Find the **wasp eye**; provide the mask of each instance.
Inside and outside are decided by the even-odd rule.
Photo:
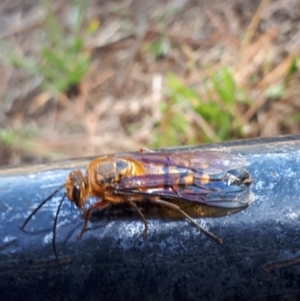
[[[76,186],[73,187],[72,196],[72,200],[76,205],[79,202],[80,198],[80,187],[76,185]]]

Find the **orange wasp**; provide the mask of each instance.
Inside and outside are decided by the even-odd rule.
[[[24,229],[26,225],[34,214],[61,189],[65,187],[65,193],[58,207],[54,221],[53,234],[53,249],[56,257],[55,239],[57,218],[65,196],[74,203],[83,216],[84,222],[82,229],[78,236],[79,240],[85,231],[89,220],[93,211],[106,209],[109,205],[126,203],[138,213],[145,225],[143,235],[146,235],[148,227],[147,222],[138,205],[145,200],[175,213],[189,220],[192,224],[217,242],[222,244],[222,240],[212,233],[200,226],[191,216],[217,216],[226,215],[243,209],[255,200],[249,190],[249,186],[252,181],[248,172],[241,168],[249,163],[242,157],[219,151],[204,151],[156,152],[142,149],[140,152],[123,155],[112,155],[102,156],[90,162],[87,167],[85,176],[80,169],[70,172],[64,184],[42,202],[27,218],[20,229]],[[99,199],[92,205],[87,206],[88,197],[95,197]],[[201,207],[201,212],[197,209]]]

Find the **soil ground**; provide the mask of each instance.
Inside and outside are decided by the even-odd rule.
[[[40,163],[58,159],[91,156],[113,152],[137,150],[142,147],[169,146],[168,140],[157,145],[153,142],[159,134],[164,135],[161,129],[163,114],[162,105],[168,101],[165,82],[169,73],[174,74],[186,89],[192,88],[201,95],[204,81],[224,66],[231,70],[236,85],[243,88],[247,95],[247,103],[233,106],[231,116],[239,116],[241,130],[239,136],[233,134],[230,138],[246,138],[298,133],[300,112],[298,59],[300,51],[300,1],[293,0],[263,1],[250,0],[202,1],[191,0],[153,1],[88,1],[81,30],[84,43],[82,52],[90,56],[89,68],[79,83],[71,86],[61,93],[53,95],[43,85],[43,77],[38,73],[31,73],[9,62],[7,49],[21,57],[37,63],[43,63],[38,59],[40,48],[48,43],[45,22],[48,7],[40,1],[28,0],[5,0],[0,2],[0,73],[0,164]],[[203,137],[210,137],[210,142],[219,141],[217,127],[194,112],[181,113],[192,124],[187,124],[186,135],[191,135],[195,132],[205,133],[192,139],[179,138],[179,144],[207,142]],[[51,2],[51,10],[66,38],[70,35],[68,28],[74,14],[75,1],[56,0]],[[87,35],[87,28],[93,32]]]

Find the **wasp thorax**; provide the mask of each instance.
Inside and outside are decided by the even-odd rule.
[[[109,183],[118,182],[120,178],[122,175],[122,169],[124,169],[123,165],[121,170],[119,164],[119,160],[112,159],[110,160],[105,161],[107,162],[102,162],[98,165],[97,180],[100,184],[105,185],[103,184]]]
[[[66,192],[68,199],[72,202],[74,202],[77,207],[80,208],[83,206],[82,188],[84,184],[84,177],[81,171],[82,170],[76,170],[71,172],[68,176],[65,184]]]

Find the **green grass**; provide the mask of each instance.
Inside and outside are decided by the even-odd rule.
[[[151,147],[163,147],[172,145],[193,144],[204,142],[212,142],[228,140],[233,137],[237,138],[241,137],[241,121],[236,107],[239,102],[247,102],[247,97],[243,90],[237,86],[228,68],[223,67],[211,77],[202,82],[201,84],[205,92],[201,96],[194,88],[185,86],[175,75],[169,75],[166,79],[164,100],[160,108],[162,119],[159,124],[154,130],[154,135],[155,139]]]
[[[84,50],[84,37],[90,31],[88,27],[83,33],[82,29],[85,10],[83,2],[77,1],[77,3],[70,9],[67,28],[63,28],[56,16],[51,11],[45,2],[45,8],[47,12],[44,22],[44,28],[45,40],[34,58],[23,57],[18,55],[13,51],[9,51],[7,55],[9,61],[14,67],[23,69],[27,71],[32,75],[37,77],[42,78],[43,82],[42,86],[43,90],[53,95],[64,92],[80,83],[83,77],[87,73],[90,63],[90,54]]]
[[[83,24],[87,3],[83,1],[74,1],[73,7],[70,8],[66,22],[67,26],[63,27],[57,17],[51,11],[50,6],[51,2],[43,1],[43,7],[46,11],[46,15],[43,24],[42,29],[44,37],[36,53],[31,57],[18,55],[10,46],[6,47],[5,63],[9,62],[13,67],[25,70],[32,77],[42,79],[42,90],[47,93],[50,97],[64,93],[80,84],[84,76],[88,71],[90,64],[90,55],[84,48],[84,44],[85,38],[88,34],[92,34],[97,28],[98,24],[90,23],[87,28],[83,28]],[[35,136],[31,133],[25,132],[24,128],[20,129],[0,129],[0,140],[3,144],[13,148],[21,149],[26,152],[32,152],[36,147],[35,143],[30,143],[30,137]],[[52,154],[45,155],[53,157]],[[34,40],[33,43],[38,43]]]

